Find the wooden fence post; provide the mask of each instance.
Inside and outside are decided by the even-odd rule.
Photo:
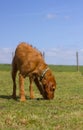
[[[14,52],[12,52],[12,61],[14,57]]]
[[[76,52],[76,59],[77,67],[77,71],[79,71],[79,59],[78,52]]]
[[[45,60],[45,52],[43,50],[43,57]]]

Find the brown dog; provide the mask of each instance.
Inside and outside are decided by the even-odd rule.
[[[25,101],[24,84],[24,80],[26,76],[28,76],[30,80],[30,97],[33,98],[34,96],[33,97],[32,82],[34,81],[40,92],[44,98],[45,99],[53,99],[54,97],[54,93],[56,86],[56,82],[54,76],[53,76],[51,71],[47,64],[45,63],[44,58],[43,58],[41,53],[36,49],[34,48],[30,45],[24,42],[23,42],[19,44],[16,49],[14,57],[12,63],[12,72],[13,88],[13,95],[12,93],[13,98],[16,98],[16,75],[18,70],[19,72],[19,85],[20,95],[20,99],[21,101]]]

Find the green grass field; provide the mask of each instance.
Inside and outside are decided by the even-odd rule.
[[[27,98],[26,102],[20,102],[19,99],[19,88],[17,87],[17,97],[18,97],[16,101],[11,98],[12,90],[11,70],[11,65],[0,65],[0,130],[83,130],[83,68],[81,65],[80,67],[80,71],[78,72],[77,73],[76,66],[54,66],[50,65],[50,69],[51,68],[56,79],[57,85],[57,87],[55,93],[55,98],[52,100],[45,100],[41,99],[41,96],[35,85],[34,86],[34,91],[35,99],[31,100],[30,101],[29,94],[28,86],[29,86],[28,78],[26,78],[25,83],[25,88],[26,98]],[[17,79],[17,84],[18,86],[18,77]],[[38,99],[39,97],[39,101]]]

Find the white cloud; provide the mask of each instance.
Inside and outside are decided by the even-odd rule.
[[[12,55],[13,49],[9,48],[0,48],[0,63],[11,63],[12,59]]]
[[[63,19],[66,20],[70,20],[71,17],[68,15],[63,15],[63,16],[60,14],[52,13],[48,13],[46,16],[46,18],[50,20],[53,19],[61,19],[59,20]]]
[[[45,60],[47,64],[60,64],[63,65],[61,64],[66,65],[76,65],[76,50],[72,49],[72,50],[57,48],[52,48],[48,49],[43,49],[45,53]],[[12,54],[14,51],[14,49],[8,48],[2,48],[4,49],[0,49],[0,63],[10,63],[11,65],[12,59]],[[82,65],[83,65],[83,49],[82,49],[78,51],[79,57],[79,64]]]
[[[4,48],[0,49],[0,51],[4,53],[8,53],[12,52],[12,49],[10,48]]]
[[[47,19],[53,19],[57,18],[57,15],[52,13],[48,13],[50,14],[47,14]]]
[[[54,49],[46,50],[45,51],[45,59],[48,64],[56,64],[71,65],[76,65],[76,50],[70,49],[72,50],[64,49],[58,49],[60,48],[56,49],[58,48],[52,48]],[[83,53],[81,52],[79,52],[79,61],[80,65],[83,65]]]
[[[70,18],[71,17],[67,15],[65,16],[64,17],[65,20],[69,20]]]
[[[56,56],[58,51],[60,51],[56,48],[50,48],[52,49],[45,50],[46,54],[46,56],[52,57]]]
[[[80,49],[80,52],[83,52],[83,49]]]

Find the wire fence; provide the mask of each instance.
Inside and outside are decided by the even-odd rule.
[[[74,51],[68,50],[70,51],[41,51],[45,59],[45,61],[47,64],[62,65],[78,65],[76,64],[81,65],[83,65],[83,51]],[[14,51],[10,50],[6,50],[4,51],[0,51],[0,64],[6,64],[4,63],[8,64],[11,64],[13,56],[14,56]]]
[[[51,62],[50,63],[50,64],[61,65],[83,65],[83,51],[77,52],[79,51],[59,51],[55,53],[51,52],[49,52],[45,53],[45,55],[47,63]]]

